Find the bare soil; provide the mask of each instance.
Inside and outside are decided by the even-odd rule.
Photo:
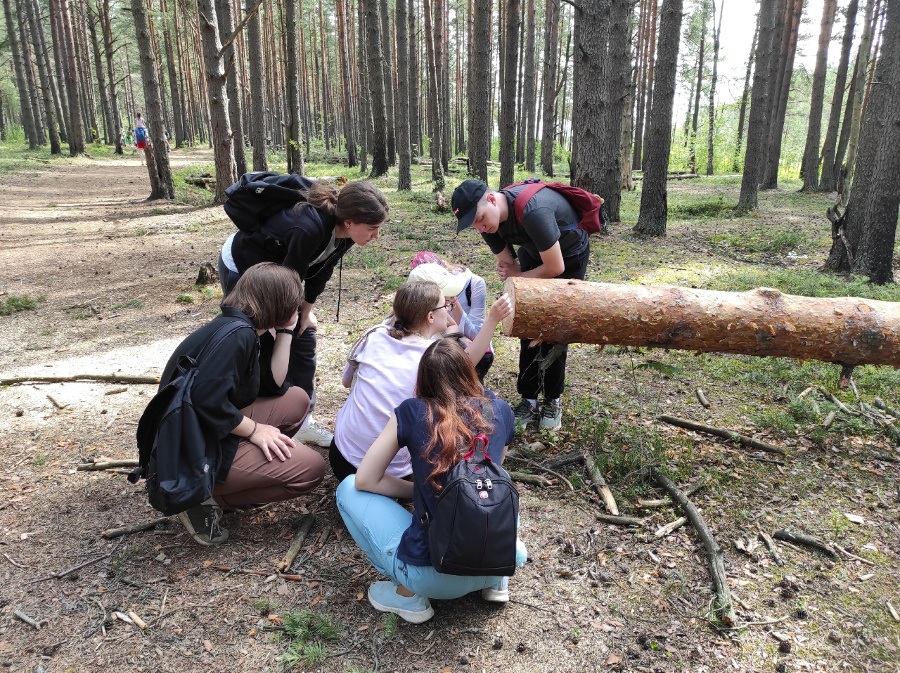
[[[741,631],[717,631],[708,619],[712,599],[705,553],[689,526],[661,539],[653,536],[659,526],[681,515],[670,507],[654,510],[642,529],[616,528],[595,521],[601,505],[577,469],[574,494],[557,478],[549,489],[521,485],[523,532],[531,560],[509,583],[513,600],[505,608],[484,603],[477,595],[435,605],[436,617],[425,625],[393,627],[365,601],[366,587],[378,578],[343,526],[334,506],[332,477],[305,499],[227,516],[232,539],[218,549],[195,546],[176,519],[159,529],[106,541],[100,531],[156,518],[141,490],[116,472],[76,472],[76,464],[101,458],[133,458],[136,423],[156,386],[80,382],[15,385],[0,389],[0,671],[275,671],[288,643],[279,633],[281,611],[310,609],[339,625],[341,640],[326,644],[326,660],[296,670],[439,671],[900,671],[900,628],[886,605],[900,609],[900,545],[896,463],[877,458],[892,449],[873,439],[848,438],[844,444],[819,447],[800,435],[784,443],[791,453],[785,467],[748,460],[745,452],[711,438],[663,428],[673,466],[683,461],[713,477],[709,486],[693,496],[723,549],[740,621],[752,624]],[[201,263],[212,262],[232,227],[220,209],[145,202],[147,171],[134,158],[99,161],[86,159],[0,176],[0,302],[12,295],[44,298],[36,308],[0,318],[0,377],[99,374],[158,375],[177,342],[213,316],[219,301],[193,286]],[[318,417],[330,426],[344,397],[338,378],[348,342],[382,314],[390,299],[365,267],[344,270],[341,323],[334,322],[335,282],[321,299]],[[625,373],[631,356],[577,346],[570,357],[570,395],[594,395],[602,408],[611,396],[630,397]],[[748,557],[734,549],[736,536],[789,526],[830,539],[867,561],[833,561],[812,550],[779,543],[785,567],[779,567],[762,551]],[[305,581],[284,581],[273,574],[303,513],[316,513],[314,530],[293,568]],[[698,416],[692,382],[655,377],[652,384],[669,413]],[[498,336],[498,359],[488,381],[506,396],[512,393],[517,344]],[[545,439],[549,453],[571,450],[588,420],[568,412],[563,432]],[[667,252],[687,257],[697,252],[696,235],[673,230]],[[406,250],[388,228],[379,245],[400,270]],[[605,412],[612,423],[650,424],[652,416],[623,415],[618,406]],[[211,163],[208,152],[172,152],[174,163]],[[741,405],[736,390],[709,394],[714,405]],[[111,615],[134,612],[149,626],[144,630]],[[220,573],[218,565],[260,571],[263,575]],[[14,616],[15,609],[44,624],[38,631]],[[625,240],[614,235],[599,245],[626,247]],[[60,578],[51,575],[97,560]],[[415,217],[401,208],[392,217]]]

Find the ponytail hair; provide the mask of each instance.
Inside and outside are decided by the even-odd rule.
[[[491,405],[491,400],[486,395],[473,364],[464,350],[456,340],[440,339],[428,347],[423,355],[418,368],[415,396],[425,401],[426,413],[426,423],[429,435],[424,451],[424,459],[434,466],[426,481],[437,490],[442,489],[438,479],[457,463],[471,446],[474,436],[480,433],[489,434],[493,429],[492,423],[485,417],[482,411],[485,405]]]
[[[311,206],[336,218],[340,224],[349,219],[355,223],[380,224],[386,220],[389,212],[389,206],[383,193],[370,182],[360,180],[346,183],[339,191],[335,188],[317,181],[303,192],[305,200],[293,206],[296,215],[302,207]]]
[[[429,314],[440,300],[441,290],[436,283],[428,281],[404,283],[397,291],[394,299],[392,312],[393,322],[389,328],[389,335],[398,340],[411,334],[425,323]]]

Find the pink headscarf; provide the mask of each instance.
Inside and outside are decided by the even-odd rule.
[[[415,255],[411,263],[411,269],[414,269],[421,264],[430,263],[436,264],[444,266],[444,264],[440,257],[434,253],[429,251],[422,251]]]

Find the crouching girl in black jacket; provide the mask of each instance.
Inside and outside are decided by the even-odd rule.
[[[176,365],[182,354],[196,359],[208,340],[228,322],[243,322],[248,328],[231,331],[210,356],[201,359],[191,391],[195,412],[207,429],[219,438],[221,458],[212,498],[180,514],[179,518],[196,541],[205,545],[220,543],[227,539],[228,531],[221,526],[221,507],[234,508],[295,498],[315,488],[323,479],[326,467],[323,459],[317,452],[290,439],[308,414],[309,397],[302,388],[292,387],[285,381],[293,329],[297,322],[302,290],[300,279],[295,271],[273,263],[261,263],[250,268],[243,274],[222,304],[222,314],[186,338],[169,359],[160,380],[160,391],[178,374]],[[274,339],[261,342],[259,336],[274,331]]]

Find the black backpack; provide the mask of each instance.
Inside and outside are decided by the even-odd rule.
[[[139,465],[127,476],[130,483],[136,483],[141,477],[145,477],[149,503],[166,516],[177,514],[201,503],[212,496],[220,461],[220,441],[218,436],[205,427],[194,410],[191,398],[191,390],[200,363],[214,351],[229,335],[242,328],[252,329],[245,321],[230,321],[222,326],[207,340],[196,359],[180,356],[176,367],[177,375],[150,401],[139,422],[137,432],[137,443],[139,451]]]
[[[468,576],[513,576],[515,569],[519,493],[507,473],[487,456],[488,437],[482,433],[474,438],[471,450],[445,474],[443,487],[436,501],[432,518],[428,516],[418,486],[414,491],[423,515],[421,520],[427,535],[432,566],[441,573]]]
[[[226,189],[227,200],[223,205],[225,212],[241,231],[250,233],[256,230],[265,220],[287,208],[305,200],[305,191],[313,185],[314,181],[296,174],[281,175],[275,172],[261,171],[248,173],[241,176],[238,181]]]

